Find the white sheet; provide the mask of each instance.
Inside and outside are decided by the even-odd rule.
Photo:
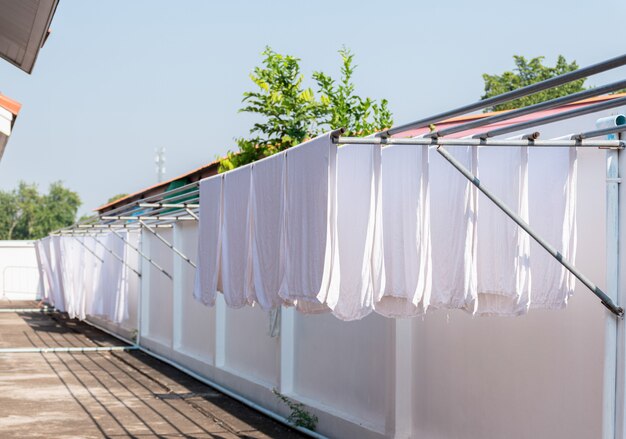
[[[339,149],[337,155],[337,239],[340,269],[339,274],[339,288],[330,291],[326,302],[336,317],[342,320],[358,320],[372,312],[375,288],[381,282],[374,279],[383,276],[382,264],[373,261],[382,260],[382,234],[376,234],[377,211],[382,208],[379,204],[381,159],[381,149],[379,145],[348,145]]]
[[[220,275],[221,245],[222,210],[223,200],[222,189],[223,175],[218,175],[200,181],[199,188],[200,197],[198,241],[198,253],[194,289],[194,297],[201,302],[208,306],[214,306],[217,292],[221,288]]]
[[[259,304],[262,309],[267,310],[279,307],[283,301],[279,295],[280,286],[284,275],[284,261],[281,249],[284,245],[283,225],[285,211],[284,207],[285,175],[285,153],[280,153],[252,164],[252,170],[250,196],[250,209],[248,219],[250,223],[247,230],[250,235],[248,239],[252,266],[248,272],[251,277],[246,283],[248,290],[246,295],[250,303],[255,302]]]
[[[286,151],[285,222],[283,232],[285,271],[279,295],[288,303],[295,302],[298,309],[306,313],[327,312],[326,300],[330,290],[338,289],[338,274],[339,266],[336,235],[336,204],[335,189],[337,148],[332,142],[328,133]]]
[[[382,220],[383,226],[385,282],[384,289],[379,290],[375,306],[377,313],[390,317],[404,317],[423,313],[429,304],[431,291],[431,267],[429,180],[429,160],[427,147],[396,145],[384,148],[382,155]]]

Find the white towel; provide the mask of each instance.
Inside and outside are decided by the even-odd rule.
[[[433,147],[429,152],[429,166],[431,217],[430,225],[432,249],[432,285],[431,306],[437,308],[464,309],[470,312],[475,312],[477,294],[476,249],[476,215],[477,199],[476,188],[457,170],[438,153]],[[476,173],[476,147],[466,146],[452,146],[445,149],[474,174]]]
[[[424,312],[429,303],[431,290],[429,190],[429,160],[427,147],[408,145],[395,145],[384,149],[382,153],[382,217],[383,227],[385,283],[376,300],[375,308],[378,313],[391,317],[399,317],[415,315]]]
[[[295,302],[299,310],[310,313],[327,311],[326,300],[329,290],[338,288],[337,275],[333,270],[339,270],[336,236],[336,204],[335,189],[337,148],[332,142],[329,134],[325,134],[298,146],[289,149],[286,153],[285,205],[284,248],[285,273],[281,285],[280,296],[288,303]]]
[[[528,310],[530,290],[530,269],[529,260],[530,240],[529,235],[507,216],[484,195],[480,193],[478,201],[477,234],[478,305],[477,314],[485,315],[513,316],[523,314]],[[510,208],[523,219],[528,222],[528,147],[480,147],[478,151],[478,176],[481,183],[487,187]]]
[[[51,288],[52,290],[51,269],[48,254],[49,252],[45,249],[48,245],[49,237],[47,237],[36,241],[36,248],[39,270],[41,278],[41,300],[46,303],[51,303]]]
[[[248,272],[251,268],[250,254],[248,241],[250,237],[248,215],[248,204],[250,192],[251,166],[245,166],[224,174],[223,186],[223,216],[222,231],[221,276],[225,302],[229,307],[238,308],[246,305],[248,301],[246,293],[251,289],[247,283],[251,277]]]
[[[576,195],[577,153],[576,148],[532,148],[529,154],[528,174],[529,184],[529,221],[532,228],[543,238],[552,245],[571,263],[575,263],[576,241]],[[533,240],[530,247],[532,284],[531,289],[531,308],[559,309],[565,307],[569,296],[574,292],[575,278],[559,263]]]
[[[337,155],[337,238],[340,270],[339,289],[330,291],[326,302],[335,316],[342,320],[354,320],[363,318],[372,311],[375,285],[374,278],[383,276],[382,264],[373,264],[373,260],[381,260],[382,249],[382,235],[375,233],[377,212],[382,207],[376,203],[379,201],[381,168],[381,149],[379,145],[348,145],[339,149]]]
[[[220,276],[221,242],[222,213],[223,197],[222,190],[223,174],[199,181],[199,197],[200,201],[199,216],[197,269],[195,274],[194,297],[199,301],[209,306],[214,306],[217,292],[221,287]]]
[[[280,153],[257,162],[252,165],[252,171],[250,197],[250,213],[248,219],[250,223],[247,230],[251,235],[249,239],[252,268],[248,273],[252,277],[246,283],[248,290],[246,295],[249,302],[257,302],[263,310],[267,310],[281,306],[282,300],[279,295],[280,286],[284,273],[284,262],[281,250],[283,243],[284,204],[285,153]]]
[[[54,284],[52,300],[55,308],[63,312],[66,310],[64,287],[63,281],[62,270],[61,247],[61,237],[57,236],[53,236],[50,240],[50,252],[51,268],[53,276],[53,284]]]

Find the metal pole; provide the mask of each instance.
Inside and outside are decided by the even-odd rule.
[[[557,107],[584,99],[601,95],[625,88],[626,88],[626,80],[616,82],[576,93],[525,107],[462,124],[436,131],[425,135],[428,137],[439,137],[461,132],[471,129],[492,124],[498,122],[511,119],[536,112]]]
[[[582,133],[571,136],[572,140],[580,140],[584,139],[604,136],[609,134],[613,134],[617,133],[626,132],[626,126],[622,126],[612,127],[605,128]]]
[[[150,228],[150,226],[146,224],[143,220],[139,220],[140,224],[151,233],[154,235],[173,251],[195,268],[197,268],[196,264],[195,264],[185,255],[177,249],[169,242],[164,238],[156,232]]]
[[[124,238],[115,231],[113,231],[113,234],[119,238],[128,246],[132,249],[136,251],[136,252],[150,263],[171,280],[173,279],[172,276],[149,257],[143,253],[140,249],[136,247],[131,244]]]
[[[606,284],[607,292],[612,300],[617,301],[617,297],[619,273],[618,245],[619,211],[619,174],[618,163],[619,151],[610,150],[606,152],[606,226]],[[617,342],[618,320],[611,318],[605,318],[605,337],[603,385],[603,406],[602,410],[603,422],[603,438],[616,438],[616,401],[617,389],[616,385],[617,371]]]
[[[88,251],[97,259],[102,263],[104,263],[104,260],[101,258],[93,251],[81,241],[78,237],[71,235],[70,236],[76,240]]]
[[[512,147],[517,146],[540,147],[586,147],[609,148],[623,148],[626,144],[623,140],[546,140],[520,139],[481,139],[473,138],[451,139],[442,138],[436,139],[420,137],[416,138],[390,138],[370,137],[366,138],[352,137],[340,137],[334,142],[338,144],[369,144],[392,145],[396,144],[401,145],[426,145],[435,146],[439,145],[454,146],[456,145],[461,146],[500,146],[504,147],[508,146]]]
[[[92,346],[88,347],[35,347],[13,348],[0,348],[0,354],[7,353],[41,353],[39,354],[48,353],[72,353],[101,352],[122,351],[137,350],[138,346]]]
[[[95,235],[93,239],[98,243],[108,252],[124,265],[130,269],[132,271],[139,277],[141,277],[141,273],[132,267],[124,261],[121,257],[116,254],[102,243]]]
[[[173,203],[140,203],[138,207],[147,208],[198,208],[200,205],[197,203],[177,203],[179,204]]]
[[[199,221],[199,216],[195,213],[189,208],[185,208],[186,212],[191,216],[197,221]]]
[[[567,261],[563,257],[557,250],[535,233],[527,223],[498,198],[489,191],[486,187],[482,186],[478,178],[474,175],[458,161],[447,151],[443,147],[439,146],[437,150],[440,154],[498,207],[519,226],[525,231],[540,245],[562,265],[588,288],[594,294],[600,299],[602,304],[618,317],[622,318],[624,314],[624,309],[616,305],[611,298]]]
[[[187,220],[194,220],[194,217],[182,216],[157,216],[159,215],[151,216],[143,215],[141,216],[102,216],[101,219],[104,220],[135,220],[139,221],[146,220],[172,221]]]
[[[493,97],[416,121],[395,127],[380,133],[381,136],[387,137],[413,129],[422,128],[449,118],[461,115],[510,101],[545,90],[606,71],[625,65],[626,65],[626,55],[622,55],[617,57],[562,75]]]
[[[494,137],[529,128],[563,120],[596,112],[607,109],[618,107],[626,104],[626,97],[622,97],[596,104],[540,118],[529,121],[511,125],[474,135],[473,138],[485,138]]]

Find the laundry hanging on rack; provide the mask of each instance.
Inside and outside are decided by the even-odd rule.
[[[303,313],[331,312],[341,320],[356,320],[374,312],[390,317],[409,317],[437,309],[461,309],[473,314],[511,316],[525,314],[529,308],[552,308],[565,306],[573,288],[572,276],[542,249],[531,247],[529,237],[499,210],[432,148],[425,146],[394,145],[381,150],[375,145],[350,145],[337,149],[328,133],[263,161],[200,182],[200,230],[197,277],[212,288],[206,289],[197,281],[194,296],[202,300],[208,290],[212,298],[228,281],[244,285],[245,299],[237,288],[238,302],[227,296],[232,306],[257,303],[265,310],[283,305],[294,306]],[[522,218],[527,218],[572,261],[575,251],[575,229],[576,158],[574,148],[529,150],[525,147],[490,147],[452,146],[446,149],[500,195]],[[233,229],[237,231],[237,246],[231,247],[224,237],[231,238]],[[221,182],[232,180],[235,190],[223,191]],[[231,205],[231,215],[219,206]],[[236,259],[238,272],[231,272]],[[546,193],[548,201],[540,200]]]
[[[122,232],[111,232],[94,236],[53,236],[41,239],[35,243],[41,271],[44,275],[42,298],[48,303],[60,311],[67,312],[71,318],[85,319],[87,315],[97,316],[114,323],[120,323],[128,319],[131,307],[129,290],[131,281],[136,274],[131,267],[138,265],[138,256],[129,252],[125,240],[136,247],[139,235]]]
[[[477,279],[478,301],[477,315],[507,315],[514,316],[526,313],[530,302],[530,237],[484,195],[480,192],[478,200],[477,231]],[[521,218],[528,222],[528,147],[478,147],[478,176],[482,184],[488,187]]]

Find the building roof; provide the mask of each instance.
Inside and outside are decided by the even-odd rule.
[[[185,179],[188,184],[218,173],[219,160],[210,163],[161,183],[145,188],[119,199],[96,208],[94,211],[102,212],[166,191],[169,185],[174,182]],[[574,102],[563,106],[500,122],[455,134],[453,138],[462,137],[482,132],[488,129],[509,125],[546,116],[584,106],[626,96],[626,93],[615,94],[596,97]],[[463,123],[511,111],[510,110],[472,114],[448,119],[437,124],[437,129],[443,129]],[[429,132],[428,127],[412,130],[395,135],[394,137],[414,137]]]
[[[1,94],[0,95],[0,159],[2,158],[8,139],[11,134],[16,117],[21,108],[21,104]]]
[[[57,7],[59,0],[0,0],[0,56],[27,73],[31,73],[40,50],[45,42],[49,33],[49,27]]]

